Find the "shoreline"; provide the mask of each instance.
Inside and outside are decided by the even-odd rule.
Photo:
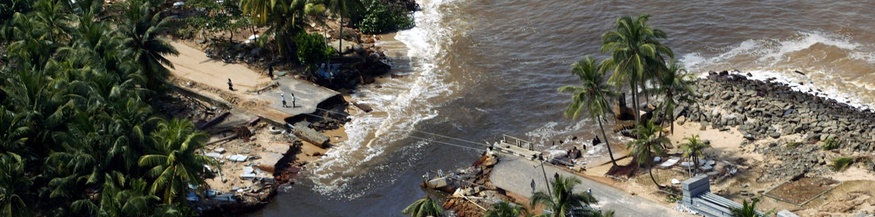
[[[228,118],[245,119],[259,117],[272,123],[256,125],[250,128],[254,134],[251,141],[241,143],[239,139],[233,139],[209,146],[208,150],[220,148],[229,152],[220,156],[238,153],[252,157],[260,162],[267,159],[262,159],[271,148],[261,150],[262,145],[267,147],[284,139],[275,135],[274,129],[280,130],[287,127],[275,124],[276,117],[267,118],[252,112],[253,108],[262,112],[273,102],[258,96],[258,92],[275,90],[270,83],[277,81],[268,79],[263,71],[245,63],[229,64],[214,59],[205,61],[194,60],[190,57],[203,58],[205,46],[192,41],[182,40],[173,40],[174,46],[181,47],[179,56],[171,58],[177,67],[172,71],[171,82],[177,86],[176,92],[186,98],[194,99],[195,103],[205,105],[191,111],[193,114],[235,112]],[[294,185],[301,176],[306,176],[308,167],[319,166],[319,160],[331,149],[293,137],[295,141],[287,140],[288,151],[281,151],[285,148],[274,147],[276,156],[268,159],[278,161],[275,172],[273,166],[258,167],[256,174],[272,171],[276,183],[263,185],[255,182],[250,184],[237,176],[243,169],[236,166],[223,169],[224,176],[208,180],[210,188],[222,199],[231,194],[231,202],[220,200],[213,196],[204,197],[199,206],[206,213],[220,214],[235,213],[247,213],[260,209],[276,196],[279,188],[285,185]],[[316,131],[327,138],[330,146],[342,143],[349,139],[345,126],[348,122],[339,119],[346,119],[364,111],[355,105],[349,90],[340,89],[337,105],[345,105],[346,116],[333,114],[328,119],[318,118],[317,122],[328,121],[333,123],[318,124]],[[371,38],[362,44],[366,48],[385,58],[385,52],[395,52],[376,45],[381,42],[394,40],[394,32]],[[375,76],[366,85],[376,85],[400,77],[388,73]],[[218,119],[216,115],[208,115],[197,118],[189,113],[186,118],[204,121]],[[318,109],[312,115],[296,115],[290,119],[313,119],[308,116],[323,116]],[[236,90],[227,91],[226,77],[232,79]],[[222,139],[226,133],[216,134],[211,132],[214,141]],[[239,68],[233,73],[225,73],[228,65]],[[256,150],[249,148],[239,149],[241,145],[247,146],[254,145]],[[245,193],[234,190],[238,188],[246,189]],[[218,105],[220,109],[216,111],[209,109]],[[169,115],[175,115],[176,111],[167,111]],[[250,186],[262,186],[249,191]],[[271,116],[281,115],[273,111]],[[201,78],[200,74],[204,74],[208,79]],[[195,82],[190,76],[198,77]],[[229,121],[220,119],[219,123]],[[299,146],[291,145],[300,142]],[[267,126],[273,126],[268,131]],[[223,167],[228,167],[226,162]]]
[[[738,202],[760,197],[760,210],[788,210],[804,216],[868,214],[875,213],[875,206],[868,195],[875,195],[875,191],[865,187],[875,184],[875,167],[864,162],[853,163],[849,169],[837,172],[830,169],[831,160],[843,156],[852,156],[872,162],[872,142],[865,138],[874,138],[875,113],[820,96],[793,90],[786,84],[748,79],[742,73],[712,72],[707,77],[696,80],[695,88],[701,91],[695,98],[698,103],[680,105],[673,114],[676,118],[673,134],[669,132],[670,127],[665,125],[665,132],[670,139],[672,148],[667,150],[668,156],[681,156],[680,145],[688,136],[699,135],[701,140],[709,142],[712,148],[706,150],[706,157],[717,161],[720,168],[738,168],[740,172],[735,175],[712,175],[712,192]],[[667,208],[675,209],[676,204],[666,202],[667,195],[657,190],[643,167],[636,175],[627,179],[618,179],[605,176],[611,163],[586,168],[584,172],[574,171],[566,166],[552,165],[558,168],[576,175],[658,203]],[[686,171],[675,166],[671,168],[653,168],[654,177],[664,186],[672,186],[670,179],[683,180],[691,176]],[[819,179],[836,180],[818,194],[787,195],[772,191],[780,188],[790,188],[794,192],[804,189],[820,189],[810,181]],[[844,139],[835,150],[823,150],[824,141],[832,137]],[[507,192],[516,201],[526,201],[527,198],[515,192]],[[616,163],[623,165],[629,164],[632,158],[624,158]],[[805,201],[801,206],[787,201]],[[843,204],[864,204],[861,206],[848,206]]]
[[[742,171],[737,176],[717,177],[711,191],[740,203],[742,199],[761,197],[760,209],[787,209],[798,214],[810,215],[833,214],[845,215],[860,212],[875,213],[875,209],[864,207],[851,213],[810,205],[792,205],[767,195],[773,189],[787,183],[795,184],[794,177],[822,177],[852,183],[851,189],[860,189],[855,182],[875,184],[875,168],[869,168],[863,163],[852,164],[851,169],[841,172],[835,172],[829,169],[832,159],[842,156],[870,156],[874,146],[865,138],[874,138],[873,125],[875,114],[866,109],[859,109],[828,98],[794,90],[786,84],[748,79],[745,74],[724,72],[710,72],[708,76],[696,80],[695,88],[700,91],[693,104],[683,104],[677,107],[673,115],[678,118],[674,124],[674,133],[668,135],[673,147],[667,151],[670,156],[680,156],[679,146],[687,136],[699,135],[701,140],[710,142],[712,148],[705,152],[715,160],[730,162]],[[606,178],[603,174],[609,169],[610,164],[587,169],[583,176],[656,201],[664,201],[666,196],[655,190],[655,186],[645,172],[625,181]],[[672,185],[667,181],[674,177],[690,177],[682,170],[654,168],[654,174],[663,185]],[[813,198],[823,197],[824,204],[839,204],[843,199],[839,194],[854,190],[840,191],[828,190]],[[845,139],[836,150],[822,150],[823,141],[832,137]],[[802,144],[792,149],[792,144]],[[617,161],[621,166],[627,161]],[[665,126],[666,134],[671,127]],[[749,195],[743,192],[757,192]],[[668,207],[674,204],[662,203]]]

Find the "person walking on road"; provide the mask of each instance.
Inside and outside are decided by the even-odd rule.
[[[229,90],[234,91],[232,82],[230,78],[229,77],[228,82]]]
[[[292,99],[292,105],[293,103],[292,107],[294,108],[298,107],[296,105],[296,98],[294,94],[295,93],[291,93]]]
[[[270,64],[268,70],[268,75],[270,79],[273,79],[273,68],[272,64]]]
[[[282,106],[284,108],[288,107],[287,106],[286,97],[285,99],[284,93],[281,93],[281,96]]]

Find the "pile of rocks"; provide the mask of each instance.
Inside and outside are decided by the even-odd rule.
[[[753,150],[777,161],[764,165],[763,174],[757,181],[775,181],[806,174],[821,176],[829,172],[828,165],[834,157],[854,155],[875,150],[872,138],[875,138],[875,113],[869,110],[860,110],[835,100],[821,97],[816,93],[805,93],[792,90],[790,86],[780,83],[748,79],[748,75],[724,71],[719,73],[711,72],[707,78],[697,80],[694,86],[696,92],[693,103],[681,103],[674,112],[673,116],[682,121],[693,121],[715,129],[728,130],[733,127],[738,127],[738,131],[747,139],[742,145],[751,145]],[[831,138],[839,139],[839,147],[832,151],[824,151],[819,142]],[[795,134],[803,141],[793,141],[785,136]],[[773,142],[755,142],[759,139],[780,139]]]
[[[763,165],[762,176],[758,177],[757,181],[761,182],[780,181],[784,180],[788,177],[794,177],[804,175],[824,176],[830,172],[826,164],[830,164],[830,160],[837,156],[837,153],[820,151],[822,147],[815,144],[807,144],[783,140],[782,141],[770,142],[766,145],[756,146],[754,150],[765,155],[778,162],[773,161]],[[745,145],[752,145],[752,142],[745,142]]]
[[[713,72],[705,79],[699,79],[694,86],[697,93],[694,103],[681,103],[674,112],[675,117],[683,116],[688,120],[709,124],[712,128],[725,130],[737,126],[746,139],[753,140],[769,137],[778,139],[783,135],[796,134],[803,135],[807,143],[825,140],[830,137],[836,137],[843,141],[839,147],[844,151],[875,151],[875,145],[871,139],[875,137],[875,114],[868,110],[860,110],[834,100],[792,90],[787,84],[747,79],[743,74],[731,74],[725,71],[718,73]]]

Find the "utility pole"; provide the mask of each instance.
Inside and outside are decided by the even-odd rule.
[[[542,168],[542,172],[544,177],[545,183],[546,185],[545,186],[547,190],[547,191],[551,198],[553,198],[551,186],[546,175],[545,169],[544,166],[544,161],[542,160],[539,161],[541,162],[540,167]],[[537,167],[536,165],[535,167]]]

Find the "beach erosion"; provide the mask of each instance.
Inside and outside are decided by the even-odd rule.
[[[418,35],[401,32],[404,51],[387,51],[387,55],[401,52],[402,61],[407,60],[411,68],[400,73],[403,77],[363,87],[354,94],[360,101],[380,106],[375,114],[353,114],[352,121],[346,125],[350,140],[320,160],[323,165],[303,182],[309,182],[317,189],[313,192],[298,188],[293,194],[279,195],[277,207],[268,207],[265,216],[284,216],[288,213],[319,215],[344,215],[331,209],[359,210],[362,215],[393,216],[405,205],[425,195],[422,191],[401,186],[416,186],[422,173],[413,168],[453,168],[477,159],[456,148],[410,137],[415,132],[407,129],[427,130],[476,141],[496,141],[501,133],[529,139],[537,143],[536,149],[562,151],[600,134],[594,120],[586,119],[571,120],[561,115],[568,102],[568,96],[556,93],[558,86],[576,84],[577,80],[568,73],[570,64],[588,54],[599,55],[600,35],[618,16],[650,12],[653,25],[669,33],[669,44],[691,72],[707,76],[709,70],[739,70],[761,81],[775,76],[774,82],[798,87],[800,82],[842,102],[850,100],[852,104],[871,105],[873,93],[868,89],[872,68],[866,57],[871,55],[872,33],[864,27],[840,27],[833,24],[849,21],[864,23],[871,18],[871,13],[846,15],[822,11],[852,11],[859,6],[845,7],[846,2],[778,6],[744,3],[730,3],[717,8],[708,3],[686,2],[640,1],[633,4],[586,3],[562,1],[534,2],[499,1],[489,2],[459,1],[418,1],[423,9],[416,17]],[[735,126],[724,132],[714,128],[710,122],[703,132],[699,123],[688,121],[675,125],[675,136],[688,127],[689,134],[717,134],[709,139],[715,146],[741,148],[740,143],[747,141]],[[757,141],[774,141],[777,147],[798,134],[783,134],[777,140],[765,135]],[[629,140],[613,134],[610,142],[620,148]],[[566,140],[575,136],[583,139],[554,146],[549,141]],[[581,13],[591,8],[599,8],[601,13]],[[601,152],[596,158],[606,158],[606,152]],[[293,209],[287,204],[304,204]],[[819,16],[793,16],[812,13]],[[862,171],[853,167],[848,171]],[[371,207],[382,207],[383,212]],[[747,144],[745,150],[754,150]]]

